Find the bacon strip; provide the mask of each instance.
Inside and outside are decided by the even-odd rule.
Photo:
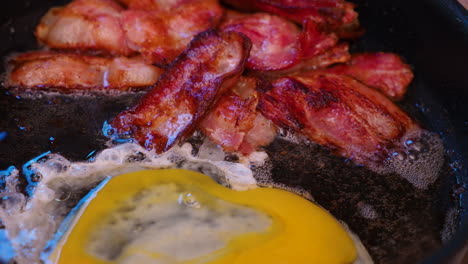
[[[260,112],[279,126],[304,134],[314,141],[322,145],[327,146],[339,155],[352,159],[359,163],[368,164],[375,160],[384,158],[387,153],[387,148],[392,147],[394,143],[402,137],[405,132],[419,129],[418,125],[405,113],[384,96],[378,92],[349,77],[331,74],[314,74],[316,75],[298,76],[281,78],[272,83],[273,88],[261,95],[259,106]]]
[[[259,98],[257,87],[264,85],[258,79],[251,77],[241,77],[234,87],[223,95],[215,107],[206,117],[199,126],[203,133],[206,135],[215,143],[222,146],[227,151],[241,151],[245,156],[258,149],[258,147],[268,145],[273,140],[276,133],[276,129],[272,122],[261,115],[256,109],[258,104]]]
[[[63,7],[59,8],[52,8],[41,20],[39,24],[36,28],[35,34],[38,40],[52,48],[59,49],[72,49],[83,50],[104,51],[110,54],[115,55],[129,56],[136,52],[127,45],[125,33],[121,26],[120,19],[121,13],[125,10],[116,3],[111,0],[76,0]]]
[[[98,52],[114,55],[128,56],[139,53],[150,63],[166,65],[182,52],[186,46],[195,35],[210,28],[217,26],[223,14],[223,10],[215,0],[187,0],[182,4],[168,10],[164,9],[138,8],[126,10],[111,0],[76,0],[61,8],[53,8],[45,15],[36,29],[36,36],[39,41],[54,49],[69,49]]]
[[[157,11],[145,8],[131,9],[122,13],[122,17],[121,22],[127,37],[130,48],[140,53],[150,62],[164,65],[168,64],[182,52],[195,35],[208,29],[217,27],[224,13],[216,0],[188,0],[173,8],[166,11]]]
[[[404,63],[400,56],[390,53],[377,52],[379,53],[371,53],[353,54],[350,61],[345,64],[337,65],[325,70],[331,73],[348,75],[358,80],[371,87],[378,89],[393,100],[398,100],[402,98],[406,92],[408,86],[411,82],[414,76],[410,67],[410,66]]]
[[[207,31],[196,36],[185,51],[174,61],[151,90],[141,100],[136,106],[118,115],[111,123],[117,135],[113,136],[123,136],[132,137],[147,149],[154,149],[158,152],[166,151],[179,140],[183,139],[190,135],[222,93],[236,82],[238,77],[242,72],[250,50],[251,44],[246,37],[236,32],[228,32],[220,33],[216,31]]]
[[[311,58],[304,60],[290,71],[302,71],[307,70],[324,68],[331,65],[338,63],[344,63],[348,61],[351,57],[349,53],[349,47],[348,43],[341,43],[322,53],[317,55]]]
[[[302,32],[297,25],[277,16],[264,13],[246,14],[241,14],[232,11],[228,13],[226,21],[221,25],[221,29],[225,31],[235,31],[243,33],[251,39],[253,46],[247,65],[248,68],[257,71],[267,71],[271,72],[280,71],[286,71],[291,68],[295,71],[304,68],[309,68],[317,66],[326,66],[332,63],[339,62],[344,62],[343,58],[348,59],[349,54],[341,48],[339,51],[344,51],[345,55],[336,60],[337,56],[329,55],[338,53],[335,46],[338,40],[336,34],[322,32],[314,22],[310,20],[305,20]]]
[[[30,52],[17,55],[9,59],[9,64],[11,68],[8,73],[4,85],[7,87],[15,87],[31,89],[49,90],[53,88],[61,91],[68,92],[76,90],[116,90],[120,91],[134,89],[142,89],[153,85],[162,73],[163,70],[155,66],[146,64],[142,59],[137,57],[133,58],[120,57],[112,58],[107,58],[74,54],[38,51],[39,52]]]
[[[306,20],[310,20],[321,25],[329,31],[334,31],[338,33],[340,37],[354,38],[361,34],[358,19],[358,14],[354,10],[354,4],[341,0],[239,0],[222,0],[227,4],[241,10],[248,11],[260,11],[272,13],[291,20],[301,25]]]
[[[340,43],[335,46],[324,52],[313,57],[308,59],[304,59],[297,64],[290,68],[284,70],[267,72],[261,72],[261,75],[271,80],[293,74],[305,74],[309,71],[313,74],[320,72],[326,72],[328,66],[339,63],[344,63],[350,60],[351,56],[349,52],[349,45],[346,43]],[[258,72],[253,74],[258,75]]]
[[[251,69],[265,71],[278,70],[291,67],[296,64],[300,58],[300,49],[299,40],[300,30],[296,25],[288,21],[277,16],[271,15],[264,13],[258,13],[250,15],[238,15],[238,18],[230,19],[228,12],[228,20],[221,25],[221,30],[228,31],[235,31],[243,33],[250,38],[253,44],[251,54],[248,60],[247,67]]]
[[[336,34],[332,33],[326,33],[321,31],[316,23],[311,20],[304,20],[303,25],[303,33],[300,37],[300,39],[302,50],[302,56],[306,59],[310,59],[329,50],[337,44],[338,38]]]

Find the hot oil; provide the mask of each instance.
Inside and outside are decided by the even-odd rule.
[[[402,259],[406,261],[416,260],[424,257],[425,252],[430,252],[441,246],[441,236],[449,236],[450,228],[441,229],[445,223],[445,212],[454,206],[453,200],[448,196],[450,181],[454,176],[444,158],[443,147],[439,136],[425,131],[419,134],[405,136],[398,148],[400,152],[415,157],[404,159],[397,159],[394,155],[390,155],[383,165],[368,168],[354,164],[352,161],[335,156],[325,149],[299,136],[285,133],[266,148],[270,161],[263,167],[253,168],[255,176],[260,185],[285,189],[313,199],[339,219],[347,223],[351,229],[358,234],[376,261],[384,263],[394,263]]]
[[[386,162],[386,166],[377,167],[372,170],[354,164],[350,161],[333,155],[323,148],[295,135],[288,134],[283,131],[281,136],[265,149],[269,157],[264,164],[250,164],[258,183],[265,186],[272,186],[292,191],[318,203],[339,219],[347,223],[353,231],[359,235],[375,260],[382,263],[398,261],[394,257],[416,257],[439,247],[441,243],[441,234],[448,209],[453,207],[453,202],[450,196],[451,188],[452,171],[441,155],[439,138],[426,135],[420,144],[416,144],[416,135],[408,136],[401,143],[401,148]],[[18,169],[29,159],[49,150],[59,153],[71,161],[85,159],[89,156],[95,160],[94,154],[107,147],[107,139],[101,134],[102,124],[127,107],[133,105],[141,95],[137,94],[127,94],[119,96],[90,95],[84,96],[45,95],[38,98],[2,92],[0,96],[0,115],[7,117],[0,120],[0,126],[8,135],[0,144],[1,151],[0,164],[4,168],[14,164]],[[66,187],[57,192],[56,199],[71,209],[93,184],[80,192],[76,190],[69,191]],[[188,141],[194,146],[191,153],[198,155],[199,150],[207,149],[202,155],[219,157],[219,151],[210,147],[199,133]],[[212,175],[220,172],[218,167],[210,165],[201,166],[183,160],[174,160],[178,166],[200,171]],[[425,173],[415,174],[410,170],[406,178],[394,172],[405,172],[407,167],[415,162],[422,165],[426,165],[425,170],[431,172],[428,178]],[[223,154],[223,158],[218,158],[218,162],[244,162],[237,155]],[[129,159],[136,161],[142,161],[147,156],[134,153]],[[432,168],[440,166],[442,161],[442,168],[438,174]],[[373,208],[372,213],[367,214],[365,208]],[[411,158],[419,148],[420,155]],[[406,159],[400,160],[398,156],[406,155]],[[444,228],[449,232],[455,228]],[[444,233],[445,238],[450,236]]]

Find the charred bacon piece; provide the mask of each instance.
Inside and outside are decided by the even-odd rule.
[[[226,89],[234,84],[242,72],[250,50],[251,44],[248,38],[236,32],[225,32],[221,33],[211,30],[197,35],[190,43],[186,50],[173,62],[155,85],[141,100],[136,106],[118,115],[110,124],[118,136],[125,136],[134,138],[147,149],[154,149],[159,153],[167,150],[178,141],[190,135],[205,115],[216,102],[220,95],[224,93]]]
[[[257,89],[264,84],[258,79],[251,77],[241,77],[234,87],[225,93],[222,96],[216,105],[204,119],[199,126],[203,133],[209,137],[213,142],[221,146],[227,151],[241,151],[245,156],[258,149],[258,147],[268,145],[274,138],[276,134],[276,129],[273,123],[267,119],[260,113],[256,110],[259,100]]]
[[[128,56],[139,53],[150,63],[166,65],[182,52],[186,46],[195,35],[210,28],[217,26],[223,14],[221,6],[215,0],[196,0],[186,1],[182,4],[167,11],[147,8],[143,9],[136,8],[127,10],[111,0],[76,0],[61,8],[52,8],[40,21],[35,33],[39,41],[54,49],[68,49],[97,52],[114,55]]]
[[[334,66],[325,70],[331,73],[348,75],[362,82],[368,86],[378,89],[393,100],[398,100],[402,98],[406,92],[408,86],[411,82],[414,76],[410,66],[404,63],[400,56],[392,53],[387,53],[380,52],[376,53],[371,53],[353,54],[350,61],[344,64]]]
[[[4,85],[7,87],[13,87],[40,90],[49,90],[53,89],[65,92],[71,92],[77,90],[121,91],[133,89],[139,89],[146,88],[154,84],[161,74],[163,70],[155,66],[146,64],[140,57],[131,58],[123,57],[108,58],[53,52],[39,51],[24,53],[11,57],[8,62],[10,67]]]
[[[310,20],[320,25],[328,31],[333,31],[338,33],[340,37],[351,38],[358,37],[361,33],[358,20],[358,15],[354,10],[354,4],[343,0],[239,0],[224,0],[222,1],[237,9],[245,11],[262,11],[272,13],[291,20],[301,25],[306,20]]]
[[[421,129],[414,121],[387,98],[379,92],[364,85],[358,81],[346,76],[330,74],[310,74],[306,76],[295,76],[280,78],[273,82],[271,90],[262,93],[258,109],[264,115],[279,126],[305,135],[317,143],[328,147],[337,154],[354,160],[359,163],[368,164],[385,158],[388,149],[394,146],[397,142],[406,132]]]
[[[302,31],[298,26],[291,22],[278,16],[272,15],[266,13],[242,14],[231,11],[227,13],[227,18],[221,26],[221,30],[228,31],[235,31],[243,33],[251,39],[253,46],[247,65],[248,68],[257,71],[283,71],[291,68],[298,69],[296,68],[308,67],[310,63],[304,63],[304,61],[313,60],[317,60],[316,57],[326,57],[321,66],[327,66],[327,53],[332,52],[338,40],[337,36],[332,33],[325,33],[319,30],[317,25],[313,22],[309,20],[305,21]]]

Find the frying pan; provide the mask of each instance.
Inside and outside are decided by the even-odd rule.
[[[418,120],[428,129],[439,134],[445,145],[445,163],[436,182],[426,190],[417,190],[398,175],[379,175],[332,155],[319,146],[298,146],[277,140],[265,149],[273,161],[273,180],[291,187],[299,187],[312,193],[316,201],[338,218],[345,221],[359,236],[377,263],[448,263],[468,245],[468,184],[468,13],[456,0],[430,0],[420,1],[386,0],[374,1],[356,0],[361,23],[367,31],[364,36],[352,44],[352,51],[386,51],[400,53],[413,68],[416,76],[400,106]],[[103,96],[76,97],[63,95],[50,95],[33,99],[27,94],[1,89],[0,94],[0,134],[0,171],[12,165],[18,168],[28,160],[46,151],[58,152],[72,160],[84,160],[105,147],[106,140],[100,133],[103,122],[137,101],[141,94],[122,95],[110,98]],[[18,0],[5,2],[0,12],[0,56],[4,57],[12,53],[36,49],[37,45],[32,33],[39,18],[52,6],[65,4],[64,0]],[[360,212],[364,204],[372,205],[379,217],[372,219],[364,218]],[[1,72],[6,71],[2,64]]]

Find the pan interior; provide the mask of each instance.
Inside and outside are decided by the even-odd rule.
[[[468,176],[467,169],[463,164],[468,164],[468,109],[465,101],[468,96],[468,77],[465,72],[468,67],[468,43],[462,23],[458,24],[432,1],[417,3],[399,0],[394,1],[386,0],[377,2],[369,1],[357,1],[361,23],[368,32],[353,45],[353,52],[366,51],[386,51],[399,53],[413,66],[416,76],[401,107],[421,122],[430,130],[438,133],[444,141],[446,151],[445,162],[437,181],[426,190],[415,189],[411,184],[397,175],[379,175],[332,155],[318,145],[297,145],[279,138],[265,149],[271,159],[272,180],[279,186],[303,189],[311,193],[315,200],[335,216],[348,224],[360,237],[377,263],[416,263],[442,247],[439,258],[461,247],[462,241],[442,245],[460,226],[467,225],[468,218],[464,208],[468,207],[468,197],[464,194]],[[0,133],[6,132],[6,138],[0,141],[0,170],[14,165],[18,168],[28,160],[46,151],[57,152],[72,160],[85,160],[89,154],[104,148],[107,140],[100,133],[103,122],[137,101],[141,94],[130,94],[112,97],[98,96],[45,95],[39,98],[33,98],[27,93],[8,92],[2,88],[0,95]],[[11,53],[37,49],[37,44],[32,33],[39,18],[50,6],[62,4],[67,1],[26,1],[18,0],[11,9],[7,8],[2,11],[0,32],[1,40],[0,53],[3,58]],[[460,230],[456,237],[463,235],[464,230]],[[370,210],[376,214],[366,214]]]

